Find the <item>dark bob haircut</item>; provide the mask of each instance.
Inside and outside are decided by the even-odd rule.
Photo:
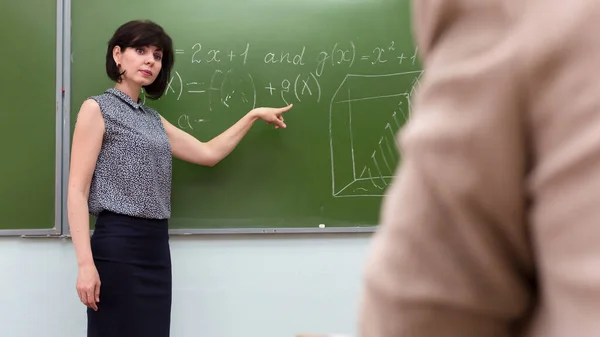
[[[161,97],[164,93],[167,87],[174,61],[174,57],[172,40],[166,33],[160,25],[148,20],[136,20],[125,23],[118,28],[109,42],[106,57],[106,71],[109,78],[116,82],[120,82],[122,74],[113,59],[113,50],[115,46],[119,46],[123,52],[128,47],[136,48],[149,46],[153,46],[162,50],[162,67],[160,72],[154,82],[148,86],[144,86],[147,98],[155,100]]]

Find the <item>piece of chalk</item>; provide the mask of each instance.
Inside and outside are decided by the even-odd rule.
[[[325,228],[325,225],[324,224],[320,224],[319,227],[320,228]]]

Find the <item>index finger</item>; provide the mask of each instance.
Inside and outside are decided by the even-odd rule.
[[[287,111],[291,109],[293,105],[294,104],[290,104],[287,106],[279,109],[279,113],[280,112],[282,113]]]

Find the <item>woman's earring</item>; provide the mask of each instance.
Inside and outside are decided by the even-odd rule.
[[[121,67],[120,63],[117,63],[117,67],[120,68]]]

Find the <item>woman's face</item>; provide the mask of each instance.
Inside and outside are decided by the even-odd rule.
[[[141,86],[146,86],[154,82],[160,72],[162,66],[162,62],[163,51],[153,46],[143,47],[131,47],[127,48],[123,51],[117,46],[113,52],[114,59],[118,66],[120,64],[119,70],[121,73],[125,72],[122,76],[122,80],[125,81],[133,82]]]

